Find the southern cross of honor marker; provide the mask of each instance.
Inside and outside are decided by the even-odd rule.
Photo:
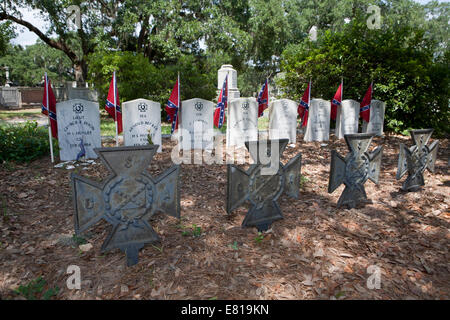
[[[279,157],[283,152],[289,142],[288,138],[280,140],[269,140],[245,142],[246,147],[249,151],[251,156],[255,161],[246,172],[235,165],[227,165],[227,172],[228,183],[227,188],[227,213],[229,214],[235,209],[243,204],[244,202],[249,201],[251,205],[242,224],[242,227],[255,227],[260,231],[265,231],[270,228],[272,222],[283,218],[277,200],[284,191],[289,196],[297,199],[299,195],[301,162],[301,155],[300,153],[293,158],[284,166],[279,162]],[[260,156],[260,148],[267,148],[266,153],[270,158],[272,144],[277,144],[279,153],[277,158],[270,161],[277,161],[279,166],[275,174],[267,175],[264,170],[271,166],[268,164],[262,164]]]
[[[157,212],[163,212],[176,218],[180,218],[180,204],[178,184],[179,166],[173,166],[155,179],[146,170],[159,146],[155,145],[146,146],[107,148],[96,148],[95,151],[111,173],[104,181],[99,183],[73,173],[72,175],[73,200],[75,212],[75,231],[77,235],[83,232],[103,219],[113,225],[102,247],[102,252],[108,251],[117,248],[126,253],[128,267],[137,263],[139,250],[147,243],[159,242],[161,240],[147,221]]]
[[[338,201],[337,206],[338,208],[344,205],[354,209],[358,203],[367,199],[367,197],[364,186],[365,182],[369,179],[378,184],[381,163],[382,151],[382,147],[377,147],[372,153],[367,151],[374,135],[375,134],[349,134],[344,136],[348,147],[350,151],[344,159],[336,150],[332,150],[331,159],[331,165],[328,190],[330,194],[344,182],[345,188]]]
[[[414,145],[409,148],[403,144],[400,144],[400,150],[398,162],[398,168],[396,177],[398,181],[400,179],[408,172],[408,176],[404,182],[402,188],[405,191],[416,191],[425,184],[423,174],[426,168],[427,169],[434,174],[435,164],[437,156],[439,141],[435,141],[429,146],[427,146],[428,143],[434,130],[432,129],[424,129],[420,130],[411,130],[410,132]]]

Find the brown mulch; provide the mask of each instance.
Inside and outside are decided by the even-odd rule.
[[[375,139],[371,146],[384,145],[382,169],[379,186],[369,181],[365,185],[370,202],[355,209],[337,209],[336,204],[343,186],[331,194],[327,193],[331,150],[336,149],[345,156],[347,149],[344,141],[333,139],[324,146],[319,143],[304,143],[299,135],[296,148],[286,148],[286,159],[302,151],[302,173],[306,179],[298,200],[283,196],[278,200],[285,219],[274,222],[270,231],[259,237],[257,230],[240,228],[247,209],[244,205],[228,216],[225,210],[226,184],[226,165],[182,165],[180,177],[181,216],[180,220],[159,213],[150,223],[163,240],[160,244],[145,246],[140,252],[138,265],[127,267],[124,253],[118,250],[102,254],[100,249],[110,226],[105,222],[101,222],[82,236],[94,247],[85,253],[71,240],[74,228],[70,173],[74,171],[92,179],[101,180],[108,173],[98,159],[97,164],[77,167],[73,170],[52,167],[46,157],[28,164],[5,164],[0,167],[0,299],[22,299],[14,290],[41,276],[46,282],[44,290],[59,287],[56,299],[450,299],[450,232],[450,178],[448,172],[449,140],[441,140],[435,174],[425,173],[426,186],[420,192],[408,193],[400,191],[402,181],[396,181],[397,160],[400,141],[411,145],[409,137],[392,135]],[[170,153],[175,143],[165,138],[162,152],[153,161],[150,170],[154,175],[171,166]],[[69,290],[66,285],[69,265],[78,265],[81,270],[81,290]],[[370,275],[367,269],[372,264],[381,268],[381,289],[369,289],[366,282]],[[194,236],[191,232],[195,226],[201,227],[201,235]]]

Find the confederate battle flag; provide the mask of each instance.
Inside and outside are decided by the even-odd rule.
[[[223,125],[225,118],[225,109],[227,108],[228,96],[228,74],[227,74],[224,80],[223,86],[222,88],[218,99],[218,103],[215,110],[214,115],[214,125],[218,128],[220,129]]]
[[[113,76],[110,85],[106,102],[105,107],[106,110],[109,114],[117,123],[118,133],[120,134],[122,131],[122,116],[120,102],[117,87],[116,75],[114,71]],[[117,114],[117,118],[116,120],[116,116]]]
[[[268,108],[269,95],[268,92],[268,83],[267,78],[266,80],[262,87],[257,99],[258,103],[258,117],[261,117],[263,114],[264,110]]]
[[[370,107],[372,98],[372,94],[373,82],[372,82],[369,87],[360,105],[360,116],[367,122],[369,122],[370,118]]]
[[[298,113],[302,119],[302,127],[304,127],[307,125],[309,109],[310,101],[310,100],[311,80],[308,84],[306,91],[305,91],[298,107]]]
[[[337,114],[337,110],[340,105],[341,105],[342,99],[343,85],[343,81],[342,81],[334,97],[331,102],[331,113],[330,115],[331,119],[336,120]]]
[[[178,130],[178,112],[180,104],[179,97],[180,99],[179,92],[179,75],[178,78],[173,89],[165,108],[167,115],[167,121],[172,123],[171,129],[171,133],[173,133],[177,128]]]
[[[47,73],[45,73],[45,81],[44,94],[42,104],[42,113],[49,116],[52,136],[53,137],[57,139],[58,137],[57,127],[56,108],[56,100],[51,86],[50,81],[48,78]]]

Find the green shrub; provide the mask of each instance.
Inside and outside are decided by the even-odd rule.
[[[5,161],[28,162],[47,155],[50,153],[49,145],[48,130],[46,127],[39,127],[36,121],[29,121],[24,124],[0,126],[0,163]],[[57,152],[57,142],[55,139],[53,141],[55,156]]]
[[[312,42],[307,39],[300,43],[288,45],[282,56],[281,68],[285,75],[277,82],[286,97],[299,100],[305,89],[308,81],[312,79],[312,97],[330,100],[334,95],[342,77],[344,78],[344,99],[352,99],[361,101],[371,81],[374,81],[373,99],[386,101],[385,127],[386,131],[403,132],[409,128],[435,128],[435,136],[450,134],[450,110],[449,105],[450,91],[448,69],[450,61],[450,50],[447,48],[442,56],[437,56],[435,53],[440,44],[427,38],[427,33],[420,28],[400,27],[369,30],[366,26],[366,21],[355,18],[338,32],[325,31],[318,38],[317,42]]]
[[[161,118],[164,122],[167,116],[164,107],[168,100],[177,79],[178,71],[180,74],[180,99],[185,100],[193,98],[202,98],[210,101],[217,97],[217,71],[221,65],[227,62],[227,56],[220,53],[207,53],[198,57],[187,55],[182,55],[174,62],[161,65],[151,63],[143,54],[126,51],[121,52],[97,50],[89,56],[89,70],[88,81],[94,85],[99,94],[99,102],[102,107],[107,96],[112,75],[115,69],[116,73],[120,102],[141,98],[149,99],[161,103]]]

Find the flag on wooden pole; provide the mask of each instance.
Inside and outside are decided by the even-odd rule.
[[[179,117],[178,113],[180,105],[179,77],[178,73],[178,78],[175,84],[171,94],[165,108],[167,115],[167,121],[172,123],[171,129],[171,133],[173,133],[177,128],[178,130]]]
[[[308,119],[310,101],[311,81],[311,79],[307,87],[306,91],[305,91],[298,107],[298,113],[302,119],[302,127],[306,127]]]
[[[341,83],[334,97],[331,102],[331,111],[330,115],[331,119],[336,120],[337,114],[337,110],[339,106],[341,106],[343,94],[343,80],[341,80]]]
[[[123,131],[122,122],[122,116],[119,96],[117,88],[116,74],[114,70],[113,76],[111,80],[107,98],[105,106],[105,109],[112,118],[114,119],[116,127],[116,146],[118,146],[118,135]]]
[[[43,99],[42,104],[42,113],[48,116],[49,138],[50,151],[51,155],[51,159],[52,163],[54,162],[53,145],[52,141],[52,137],[58,139],[57,123],[56,110],[56,100],[53,91],[51,87],[50,81],[48,78],[47,73],[45,73],[45,82]]]
[[[373,82],[372,82],[369,87],[360,105],[360,116],[367,122],[371,121],[370,120],[370,108],[372,97]]]
[[[258,103],[258,117],[264,116],[263,115],[264,110],[268,108],[269,100],[268,84],[268,80],[266,78],[266,80],[262,87],[257,99]]]
[[[216,127],[220,129],[222,128],[225,118],[225,109],[227,108],[228,100],[228,74],[227,74],[224,80],[223,86],[221,90],[216,108],[214,112],[214,115],[213,122]]]

